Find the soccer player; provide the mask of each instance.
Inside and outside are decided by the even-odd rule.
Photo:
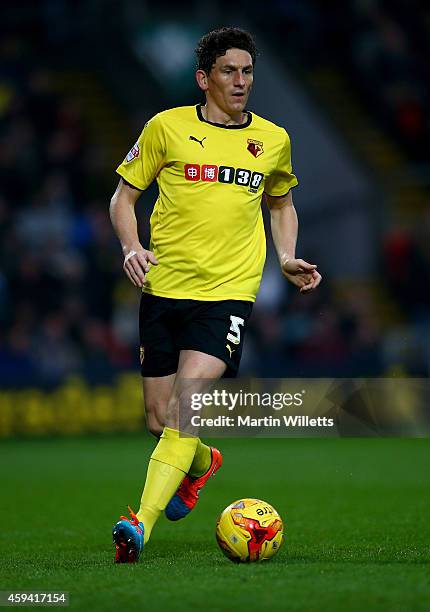
[[[157,520],[163,510],[172,521],[183,518],[195,507],[200,489],[222,464],[220,451],[204,444],[198,437],[179,434],[179,406],[186,406],[190,399],[189,380],[204,389],[207,381],[236,375],[241,357],[243,338],[260,283],[265,259],[265,237],[261,207],[263,193],[270,210],[272,235],[283,275],[303,293],[314,290],[322,280],[316,266],[295,257],[298,221],[290,192],[298,181],[292,172],[289,137],[285,130],[245,109],[252,86],[257,52],[251,34],[237,28],[222,28],[205,35],[198,43],[196,80],[205,97],[205,104],[170,109],[158,114],[148,121],[137,141],[117,170],[121,178],[111,202],[111,219],[122,246],[125,272],[132,283],[143,290],[140,309],[141,366],[147,426],[159,440],[150,458],[140,508],[136,515],[130,510],[131,520],[124,517],[112,528],[117,562],[136,562]],[[134,207],[140,195],[156,178],[160,192],[151,217],[151,242],[149,251],[140,244]]]

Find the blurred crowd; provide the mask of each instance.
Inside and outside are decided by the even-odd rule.
[[[402,0],[351,0],[347,2],[339,2],[332,0],[322,3],[317,0],[268,0],[258,22],[272,38],[277,37],[291,66],[295,63],[298,70],[328,65],[342,71],[352,90],[359,94],[369,113],[373,114],[379,125],[383,125],[405,149],[409,156],[417,161],[430,160],[428,144],[430,133],[430,90],[428,86],[430,79],[430,4],[424,0],[410,0],[407,4]],[[272,19],[276,13],[276,24]]]
[[[399,147],[405,158],[404,173],[417,181],[417,185],[430,191],[430,87],[430,4],[422,0],[412,0],[406,4],[400,0],[351,0],[347,2],[308,0],[268,0],[264,11],[242,0],[242,6],[249,8],[254,21],[282,52],[287,65],[295,71],[298,77],[319,68],[335,70],[341,74],[362,107]],[[327,332],[334,321],[337,333],[331,333],[326,348],[339,334],[341,341],[336,346],[352,343],[342,361],[346,371],[368,371],[379,374],[390,373],[428,376],[430,369],[430,313],[428,293],[430,270],[430,214],[419,211],[405,223],[397,222],[395,211],[386,211],[381,245],[375,245],[379,252],[381,293],[384,297],[359,290],[361,308],[351,320],[349,303],[357,303],[356,297],[334,301],[335,307],[329,306],[328,327],[323,323],[323,330]],[[369,351],[361,344],[364,329]],[[333,295],[327,303],[333,304]],[[330,109],[329,113],[336,113],[336,109]],[[291,339],[285,340],[291,347]]]
[[[100,189],[107,169],[97,162],[99,152],[96,144],[88,142],[88,131],[76,100],[58,94],[53,75],[43,66],[27,69],[21,64],[22,54],[18,41],[10,40],[2,46],[0,115],[0,383],[13,385],[38,383],[55,384],[71,373],[81,373],[90,378],[109,380],[117,369],[133,367],[136,339],[136,321],[129,317],[129,310],[135,311],[136,296],[123,280],[120,250],[111,228],[108,213],[109,194]]]
[[[369,90],[375,93],[372,104],[380,122],[384,123],[407,150],[408,155],[419,160],[430,158],[427,142],[430,136],[430,91],[428,85],[430,77],[430,68],[428,60],[430,53],[430,8],[427,2],[413,1],[408,3],[405,11],[405,3],[398,0],[386,2],[357,2],[349,30],[351,62],[357,83],[365,96]]]
[[[108,382],[121,370],[138,369],[138,294],[123,274],[121,252],[109,221],[108,203],[116,183],[114,168],[104,162],[103,144],[93,141],[78,97],[59,93],[54,72],[41,62],[31,64],[18,39],[4,38],[0,45],[0,386],[55,385],[78,373],[91,382]],[[395,325],[391,327],[374,291],[365,285],[331,288],[330,279],[325,279],[319,291],[305,297],[298,294],[281,276],[273,254],[270,250],[260,294],[256,304],[244,352],[242,373],[258,376],[377,376],[396,372],[427,376],[430,370],[430,350],[425,340],[429,335],[430,323],[426,301],[430,266],[430,215],[420,226],[420,232],[388,231],[381,252],[381,280],[395,303]],[[394,17],[370,2],[351,3],[360,19],[350,43],[351,58],[358,73],[363,70],[363,88],[384,77],[383,86],[376,91],[381,108],[390,108],[390,119],[405,138],[405,147],[428,137],[428,93],[420,85],[429,63],[414,61],[415,47]],[[293,30],[299,22],[317,30],[318,2],[288,3],[270,1],[284,17],[284,26]]]

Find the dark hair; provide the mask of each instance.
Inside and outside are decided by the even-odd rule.
[[[257,54],[257,50],[251,34],[241,29],[233,27],[224,27],[208,33],[201,38],[196,49],[197,61],[197,68],[209,74],[218,57],[225,55],[228,49],[235,48],[247,51],[252,56],[253,65],[255,65]]]

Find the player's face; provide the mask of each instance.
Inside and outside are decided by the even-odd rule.
[[[227,50],[225,55],[218,57],[207,78],[207,89],[206,94],[221,110],[229,114],[241,112],[245,107],[252,87],[253,79],[253,65],[251,55],[246,51],[234,48]]]

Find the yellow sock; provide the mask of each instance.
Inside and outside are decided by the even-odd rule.
[[[197,446],[198,438],[192,437],[179,437],[179,431],[165,427],[159,441],[150,458],[144,489],[141,500],[140,508],[137,514],[138,519],[143,522],[145,530],[144,538],[145,544],[150,536],[153,527],[177,489],[185,475],[189,471]]]
[[[198,438],[197,448],[190,468],[188,473],[191,477],[196,478],[201,476],[207,472],[211,464],[212,457],[210,447],[206,445]]]

